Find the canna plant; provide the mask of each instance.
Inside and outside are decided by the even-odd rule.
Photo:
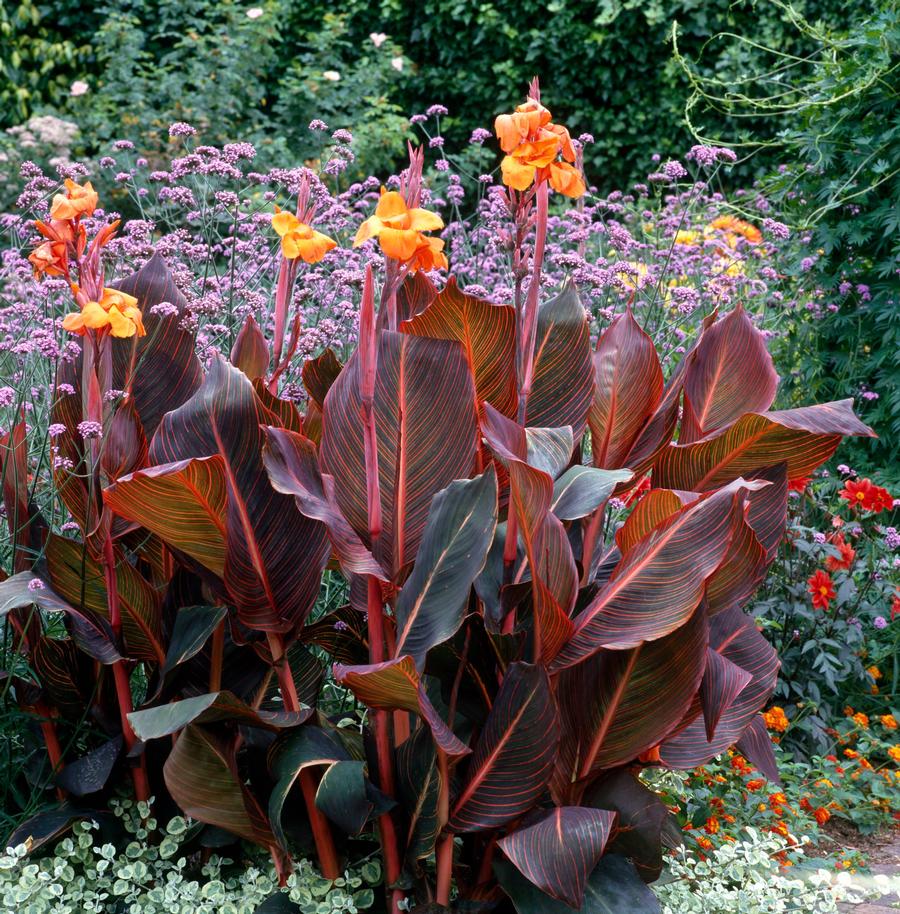
[[[386,191],[355,239],[384,253],[380,295],[371,264],[361,293],[359,345],[344,366],[329,350],[304,364],[305,414],[279,390],[301,329],[288,313],[296,272],[335,245],[316,231],[309,187],[301,186],[295,215],[276,211],[272,225],[282,242],[272,339],[249,317],[228,360],[215,356],[204,372],[180,320],[184,305],[161,258],[97,294],[103,240],[86,245],[57,231],[35,254],[35,270],[69,276],[80,312],[67,323],[84,340],[82,370],[59,378],[57,486],[81,537],[54,535],[30,505],[24,472],[4,473],[4,495],[14,532],[18,572],[0,585],[0,606],[9,614],[35,677],[15,679],[15,696],[41,720],[66,813],[26,823],[18,837],[47,838],[130,767],[138,796],[174,803],[195,820],[268,848],[283,879],[297,850],[310,835],[324,876],[335,878],[359,841],[376,837],[384,864],[386,910],[659,911],[648,885],[661,874],[668,810],[639,778],[646,767],[693,768],[735,746],[772,780],[778,776],[760,713],[774,689],[779,659],[741,608],[764,579],[785,528],[788,484],[827,461],[844,435],[871,435],[846,401],[773,412],[778,379],[762,336],[741,306],[711,316],[670,377],[630,308],[613,320],[592,347],[585,310],[571,286],[541,301],[541,274],[551,190],[575,199],[586,190],[573,143],[542,104],[536,82],[523,106],[498,119],[515,293],[509,305],[469,295],[450,277],[440,289],[422,271],[445,266],[437,216],[420,206],[422,154],[413,150],[398,190]],[[88,756],[69,760],[52,743],[54,717],[82,707],[108,738]],[[348,603],[322,616],[312,615],[324,575],[345,579]],[[331,699],[335,690],[355,700],[363,725],[353,728]],[[66,635],[49,635],[34,607],[65,619]],[[625,522],[614,526],[610,504],[630,505]],[[137,711],[129,678],[147,683]],[[73,207],[86,191],[68,189]]]

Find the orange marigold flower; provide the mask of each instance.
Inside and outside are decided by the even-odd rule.
[[[764,721],[768,729],[780,732],[785,732],[789,726],[789,722],[783,709],[778,706],[774,706],[763,714]]]
[[[66,179],[64,183],[66,194],[58,194],[54,196],[50,210],[51,218],[55,220],[70,220],[92,215],[98,204],[99,200],[98,194],[94,190],[91,183],[87,182],[83,185],[79,185],[70,179]]]
[[[812,601],[813,607],[827,610],[831,600],[835,598],[836,594],[831,577],[825,572],[820,569],[815,572],[808,580],[808,591],[812,597]]]
[[[825,807],[820,807],[815,810],[813,814],[819,825],[824,825],[831,817],[831,813]]]
[[[385,255],[402,263],[410,262],[424,247],[430,247],[429,240],[423,232],[442,229],[445,224],[437,214],[418,207],[410,209],[401,193],[383,188],[374,215],[362,222],[352,245],[357,248],[371,238],[377,237]],[[431,248],[435,262],[446,268],[446,259],[441,251]]]
[[[700,847],[705,850],[710,850],[713,846],[712,841],[708,838],[702,835],[697,838],[697,842]]]
[[[746,782],[746,787],[748,791],[755,792],[759,790],[764,786],[766,782],[762,779],[751,779]]]
[[[857,552],[845,540],[842,534],[838,534],[832,539],[832,544],[839,550],[839,557],[831,556],[827,557],[825,564],[828,571],[847,570],[851,568]]]
[[[859,760],[861,768],[869,770],[873,770],[873,766],[871,764],[865,756],[861,756]]]
[[[864,729],[868,729],[869,725],[869,719],[867,715],[861,712],[857,712],[857,713],[853,715],[852,720],[860,727]]]
[[[898,723],[895,717],[891,714],[886,714],[879,717],[880,722],[886,729],[893,730],[897,729]]]
[[[107,329],[113,337],[125,338],[146,335],[142,320],[142,316],[135,297],[110,288],[104,288],[100,301],[89,301],[82,308],[80,312],[68,314],[63,321],[63,328],[83,337],[90,329],[101,332]]]
[[[845,757],[851,759],[855,759],[859,757],[859,753],[855,750],[848,748],[844,749],[843,753]]]
[[[704,829],[708,834],[715,834],[719,832],[720,826],[718,818],[714,816],[710,816],[706,821]]]
[[[882,673],[878,667],[873,665],[866,669],[866,671],[873,679],[877,680],[882,678]]]
[[[770,806],[787,804],[788,802],[786,795],[782,792],[777,792],[769,795],[769,802]]]
[[[280,237],[282,254],[288,260],[300,259],[310,264],[319,262],[328,251],[336,247],[337,243],[331,238],[313,229],[305,223],[300,221],[294,214],[281,210],[276,206],[272,221],[272,226]]]

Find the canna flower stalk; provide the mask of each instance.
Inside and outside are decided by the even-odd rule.
[[[382,531],[382,516],[378,466],[377,434],[374,404],[378,348],[378,330],[375,312],[373,270],[369,263],[366,273],[359,320],[359,389],[364,427],[364,447],[369,535],[373,551]],[[367,578],[367,620],[370,664],[376,664],[385,661],[385,628],[381,584],[375,576]],[[388,711],[372,709],[371,713],[378,766],[378,787],[391,798],[395,795],[395,788]],[[395,885],[401,873],[398,837],[390,811],[379,817],[378,823],[388,886]],[[401,890],[389,889],[391,914],[398,914],[404,896]]]
[[[35,222],[35,228],[47,240],[36,248],[30,259],[37,275],[57,275],[66,277],[79,311],[65,316],[63,328],[83,338],[82,379],[82,418],[102,428],[108,410],[106,394],[112,388],[112,360],[111,337],[136,339],[145,334],[137,298],[105,286],[101,250],[111,240],[118,224],[114,222],[100,230],[89,246],[82,218],[91,216],[98,206],[98,196],[89,182],[81,185],[66,179],[64,192],[54,196],[50,211],[51,223]],[[104,572],[109,623],[117,642],[121,641],[122,617],[116,569],[116,558],[109,519],[91,503],[84,536],[98,533],[102,540],[101,560]],[[130,753],[137,741],[128,716],[134,709],[126,660],[120,659],[112,665],[123,737],[126,748]],[[131,769],[137,799],[148,803],[150,796],[145,757],[142,753]],[[99,488],[101,467],[101,442],[93,437],[87,451],[89,476],[94,486]]]
[[[426,236],[425,232],[439,230],[444,227],[443,220],[436,214],[420,207],[421,185],[424,154],[421,149],[415,150],[410,143],[408,148],[410,164],[402,176],[400,191],[388,191],[383,187],[374,215],[365,220],[357,231],[353,246],[358,247],[373,238],[377,238],[386,260],[385,277],[381,301],[382,307],[386,312],[388,329],[397,330],[396,293],[406,276],[420,270],[448,269],[443,239]]]
[[[275,297],[274,358],[274,370],[267,385],[271,393],[277,393],[277,380],[287,368],[299,342],[300,314],[295,315],[286,352],[283,357],[285,334],[291,295],[297,273],[299,261],[311,264],[321,261],[328,252],[338,246],[334,240],[312,228],[317,206],[312,198],[309,174],[304,171],[299,188],[295,215],[281,210],[276,205],[271,224],[280,239],[281,259]]]

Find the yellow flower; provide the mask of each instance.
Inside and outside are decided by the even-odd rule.
[[[89,181],[82,186],[67,178],[65,182],[66,193],[54,195],[50,211],[51,218],[55,220],[68,220],[91,215],[97,207],[99,198]]]
[[[752,244],[758,244],[762,239],[762,235],[759,229],[746,221],[730,215],[725,215],[715,219],[708,225],[711,229],[724,231],[729,246],[734,247],[737,242],[737,236],[743,237]]]
[[[272,226],[281,238],[281,248],[283,256],[290,261],[299,258],[310,264],[320,261],[328,251],[336,247],[337,243],[331,238],[314,230],[308,225],[300,221],[291,213],[282,211],[276,206],[276,212],[272,219]]]
[[[387,191],[383,188],[374,215],[363,222],[356,235],[353,246],[357,247],[376,236],[385,255],[402,263],[413,260],[420,251],[428,247],[432,254],[422,254],[426,259],[431,256],[438,265],[446,267],[446,257],[423,232],[443,229],[444,223],[437,214],[418,207],[410,209],[402,195],[396,191]]]
[[[80,312],[68,314],[63,321],[63,328],[83,337],[90,329],[101,332],[107,328],[113,337],[124,338],[146,335],[142,320],[142,316],[135,297],[110,288],[104,288],[100,301],[90,301],[85,304]]]
[[[674,237],[674,243],[690,246],[696,245],[697,241],[700,236],[700,233],[696,231],[684,230],[678,230]]]

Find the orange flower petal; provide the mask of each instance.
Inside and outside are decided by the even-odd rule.
[[[523,164],[514,157],[508,155],[501,161],[501,168],[503,183],[514,190],[523,191],[529,187],[533,181],[536,169],[533,165]]]
[[[558,192],[571,198],[581,197],[586,191],[585,183],[579,171],[573,166],[565,162],[559,163],[553,162],[550,166],[550,174],[549,179],[552,188]]]
[[[401,194],[396,191],[387,191],[382,188],[382,192],[374,214],[382,220],[395,219],[402,217],[407,216],[409,212],[406,202]]]
[[[383,228],[379,235],[379,239],[382,249],[387,256],[402,262],[409,260],[415,253],[419,243],[420,235],[416,230],[407,229]]]
[[[443,220],[437,214],[421,208],[415,208],[409,211],[410,221],[409,228],[419,231],[441,230],[444,226]]]
[[[273,228],[279,236],[283,237],[290,231],[296,228],[300,224],[296,217],[291,213],[284,211],[278,211],[272,218],[271,222]]]
[[[354,239],[353,246],[355,248],[360,246],[371,238],[378,236],[381,231],[385,228],[384,224],[378,216],[372,216],[365,220],[360,226]]]
[[[91,301],[87,303],[83,308],[81,314],[84,326],[93,329],[100,329],[108,325],[110,321],[108,312],[102,307],[100,303]]]

